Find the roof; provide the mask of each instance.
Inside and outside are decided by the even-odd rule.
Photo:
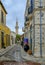
[[[4,6],[3,5],[3,4],[0,0],[0,3],[6,14],[7,14],[7,12]]]
[[[15,34],[17,34],[13,31],[10,32]]]

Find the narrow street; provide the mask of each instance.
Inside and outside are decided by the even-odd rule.
[[[24,59],[22,59],[21,54],[21,48],[19,44],[17,47],[17,45],[3,56],[10,58],[11,60],[20,61],[24,61]]]
[[[45,65],[45,0],[0,0],[0,65],[14,65],[12,64],[17,65]]]
[[[29,61],[23,58],[22,58],[22,55],[26,56],[26,54],[25,53],[22,53],[23,51],[21,50],[21,46],[19,45],[15,45],[11,50],[8,51],[8,52],[3,55],[3,56],[1,56],[0,61],[2,59],[2,61],[0,63],[1,65],[40,65],[40,63],[35,63],[36,62]],[[21,54],[23,54],[21,55]],[[9,58],[7,59],[7,58]],[[2,62],[3,61],[3,62]],[[7,62],[8,61],[8,62]]]
[[[21,54],[21,46],[19,45],[17,45],[12,48],[12,49],[7,52],[2,56],[1,57],[0,61],[1,60],[10,60],[13,61],[11,60],[18,61],[24,61],[26,60],[22,59]],[[9,58],[7,59],[4,58]]]
[[[14,60],[15,62],[24,62],[24,64],[23,65],[24,65],[25,63],[29,63],[27,64],[28,65],[28,64],[32,64],[32,65],[35,64],[35,65],[39,65],[34,63],[41,63],[41,65],[45,65],[44,61],[45,62],[45,59],[42,58],[42,59],[41,58],[34,58],[34,57],[27,54],[26,52],[24,52],[24,51],[20,45],[16,45],[9,50],[8,50],[8,52],[5,53],[5,54],[0,57],[0,61],[12,61],[12,64]],[[20,64],[20,63],[19,64]],[[21,64],[22,64],[22,63]],[[40,65],[40,64],[39,64]]]

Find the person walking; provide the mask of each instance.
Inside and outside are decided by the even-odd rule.
[[[22,48],[24,44],[22,39],[21,44]]]
[[[26,44],[24,46],[24,50],[26,53],[29,49],[29,46],[30,45]]]

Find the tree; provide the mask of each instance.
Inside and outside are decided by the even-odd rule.
[[[16,42],[21,40],[21,36],[18,34],[17,33],[15,41],[16,43],[18,43]]]

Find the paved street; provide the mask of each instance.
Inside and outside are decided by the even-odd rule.
[[[18,44],[18,47],[17,45],[12,49],[10,50],[12,51],[10,51],[3,56],[10,58],[12,60],[20,61],[24,61],[24,59],[22,59],[21,54],[21,48]]]
[[[37,62],[43,64],[41,65],[45,65],[45,58],[36,58],[32,56],[29,55],[25,52],[24,51],[20,45],[16,45],[13,47],[4,54],[4,55],[0,57],[0,61],[6,61],[4,60],[15,61],[20,61],[18,62],[26,61]]]
[[[22,59],[21,54],[21,48],[19,44],[18,46],[16,45],[12,48],[10,49],[12,50],[10,50],[4,54],[4,55],[0,57],[0,60],[10,60],[13,61],[11,60],[18,61],[24,61],[26,60]]]

